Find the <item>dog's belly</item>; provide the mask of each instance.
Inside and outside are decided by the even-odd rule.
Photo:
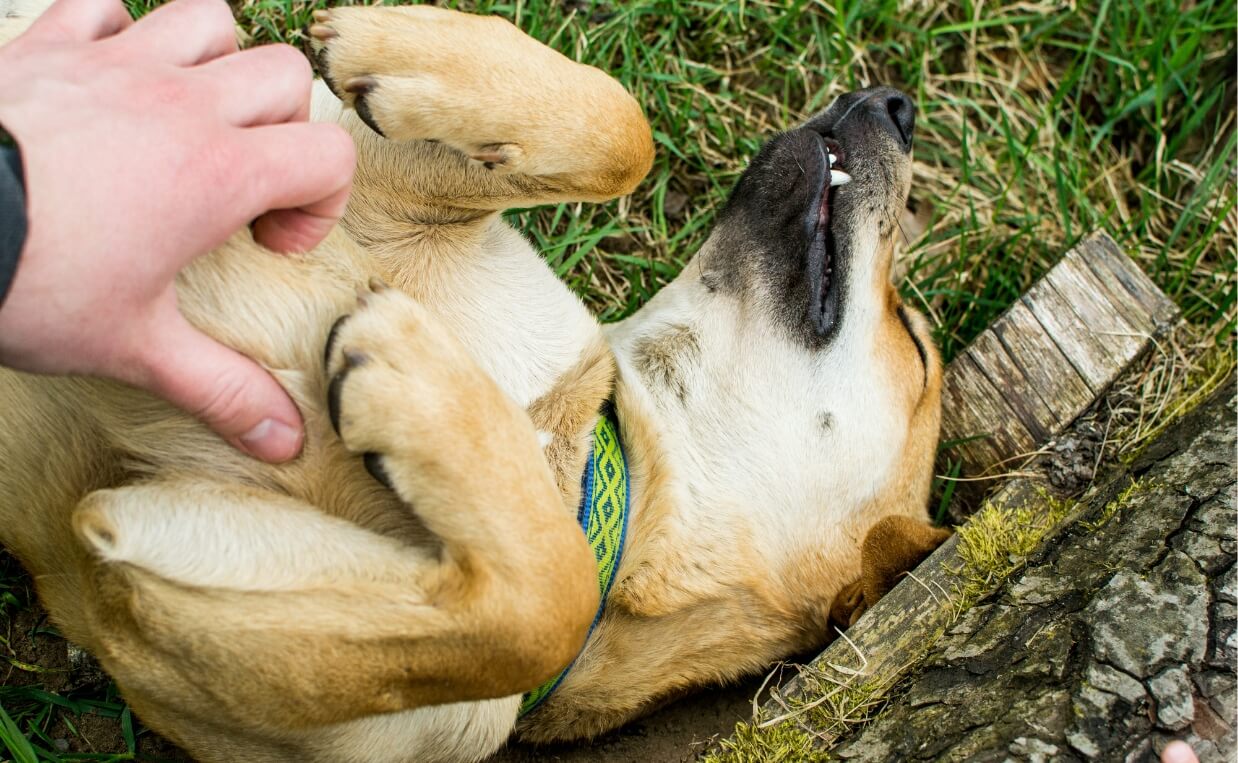
[[[468,246],[423,251],[413,246],[397,260],[377,261],[338,229],[315,251],[300,257],[277,256],[260,250],[245,238],[235,238],[215,253],[195,263],[178,284],[182,310],[199,327],[271,369],[310,419],[325,408],[325,379],[322,366],[322,348],[332,322],[355,309],[357,291],[372,277],[388,278],[419,301],[442,321],[498,386],[524,408],[546,393],[598,338],[601,329],[577,297],[561,283],[522,236],[496,216]]]
[[[390,714],[366,717],[318,730],[321,741],[310,742],[314,752],[324,759],[339,761],[363,761],[367,763],[389,763],[481,760],[496,752],[509,737],[517,717],[520,699],[519,695],[487,701],[455,703]]]

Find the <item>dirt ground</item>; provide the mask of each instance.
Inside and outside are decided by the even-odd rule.
[[[760,687],[761,678],[756,678],[733,687],[715,688],[672,704],[653,714],[597,739],[590,744],[537,747],[515,743],[491,758],[487,763],[592,763],[598,761],[609,763],[685,763],[693,760],[716,739],[731,734],[737,721],[751,718],[753,697]]]

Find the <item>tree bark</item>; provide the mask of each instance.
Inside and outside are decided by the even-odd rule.
[[[1052,761],[1153,761],[1166,743],[1174,738],[1190,741],[1203,763],[1234,760],[1236,715],[1235,564],[1235,420],[1238,403],[1232,376],[1210,399],[1169,430],[1131,467],[1130,474],[1092,501],[1078,518],[1062,529],[998,589],[962,615],[933,647],[875,720],[834,744],[831,754],[854,761],[1003,760]]]

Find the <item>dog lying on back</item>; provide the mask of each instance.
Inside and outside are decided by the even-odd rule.
[[[425,7],[321,11],[313,28],[320,73],[314,118],[339,121],[355,136],[360,164],[343,224],[307,256],[272,256],[243,232],[184,272],[177,286],[181,309],[195,325],[267,366],[303,411],[306,445],[298,461],[275,467],[242,457],[189,417],[146,395],[102,380],[33,377],[0,369],[0,538],[30,572],[60,631],[96,655],[143,721],[203,760],[477,760],[498,749],[513,731],[534,742],[588,737],[613,728],[688,690],[752,673],[827,640],[831,615],[846,624],[943,539],[924,513],[938,429],[940,368],[924,318],[903,304],[889,282],[895,222],[908,194],[914,104],[899,92],[880,88],[848,94],[800,127],[771,138],[739,180],[707,241],[678,278],[631,318],[603,329],[500,214],[504,209],[570,201],[603,201],[631,192],[652,164],[651,132],[636,102],[611,78],[542,46],[505,21]],[[0,21],[0,41],[29,22]]]

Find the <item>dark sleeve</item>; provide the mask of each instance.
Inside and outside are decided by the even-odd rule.
[[[0,306],[2,306],[14,276],[27,233],[27,224],[25,196],[20,155],[16,148],[0,143]]]

